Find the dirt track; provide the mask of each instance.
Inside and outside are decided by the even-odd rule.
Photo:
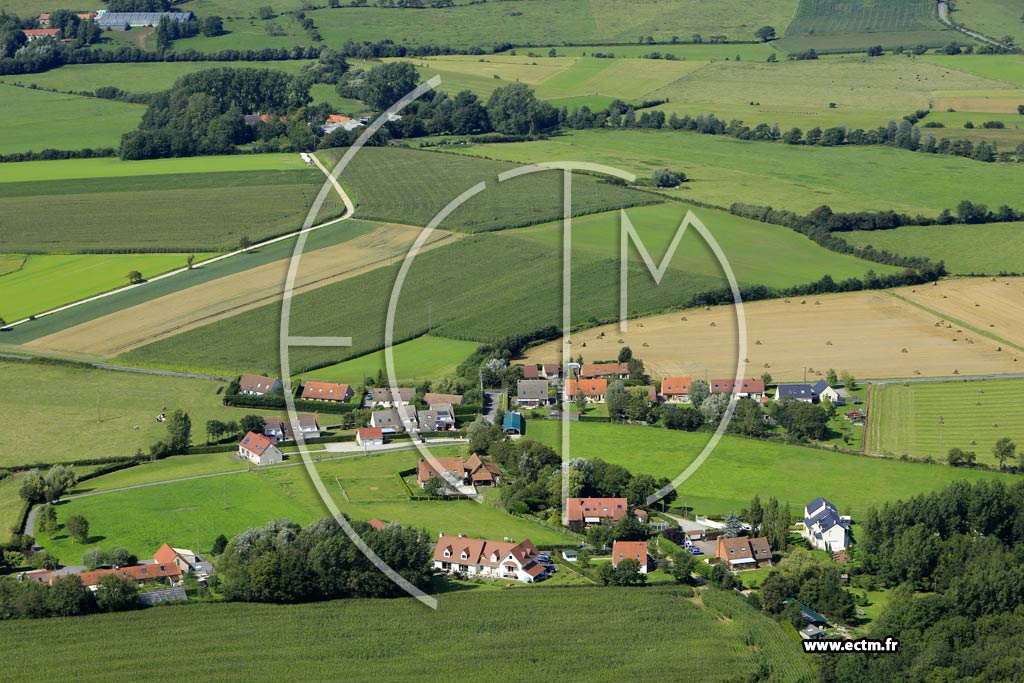
[[[874,291],[757,302],[744,305],[748,334],[746,375],[758,377],[767,372],[777,381],[800,381],[804,378],[818,380],[829,368],[851,371],[858,378],[876,378],[1011,373],[1024,371],[1024,354],[1007,347],[998,352],[999,343],[963,328],[947,328],[936,316],[884,292]],[[629,345],[635,356],[643,359],[648,372],[657,378],[673,375],[732,377],[736,367],[737,329],[733,306],[700,310],[688,310],[631,321],[627,333],[619,334],[617,324],[576,333],[571,340],[571,356],[582,353],[586,361],[614,359],[621,344]],[[528,361],[555,362],[559,359],[560,341],[532,349]],[[923,295],[923,287],[900,290],[907,296]],[[1004,312],[1020,321],[1023,310]],[[1019,286],[1005,288],[1019,293]]]

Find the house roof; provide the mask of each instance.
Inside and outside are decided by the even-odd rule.
[[[392,408],[391,409],[379,410],[372,412],[371,418],[376,427],[393,427],[402,425],[402,421],[401,417],[396,409]]]
[[[131,579],[138,581],[149,579],[172,578],[180,578],[182,573],[180,568],[172,563],[158,563],[152,564],[137,565],[122,567],[115,569],[105,569],[83,572],[79,576],[84,587],[98,585],[101,577],[112,574],[122,578]]]
[[[383,432],[381,427],[365,427],[357,429],[357,437],[359,440],[374,439],[383,439]]]
[[[820,380],[813,385],[812,390],[816,395],[820,395],[825,389],[829,388],[829,384],[824,380]]]
[[[344,115],[334,114],[329,114],[326,119],[325,124],[339,123],[342,124],[347,123],[353,121],[352,118]]]
[[[371,392],[372,401],[375,403],[393,402],[396,391],[400,401],[409,402],[414,398],[416,392],[414,388],[404,387],[398,387],[394,389],[386,386],[381,388],[374,388]]]
[[[48,28],[43,29],[23,29],[22,32],[26,37],[55,37],[61,33],[60,29]]]
[[[523,433],[525,426],[525,421],[523,415],[519,413],[512,412],[510,413],[506,413],[503,418],[502,429],[504,430],[513,429]]]
[[[534,559],[539,553],[536,547],[528,538],[518,543],[493,541],[462,536],[451,536],[445,535],[440,537],[435,545],[433,559],[437,561],[442,561],[496,567],[500,566],[510,555],[530,573],[530,569],[524,565],[532,564]],[[542,568],[532,576],[543,572]],[[449,554],[445,555],[447,549]]]
[[[764,393],[765,389],[765,384],[763,380],[751,378],[752,379],[742,379],[739,386],[736,390],[737,393]],[[711,393],[733,393],[736,383],[735,379],[718,379],[711,380],[709,388]]]
[[[448,457],[446,458],[433,458],[442,471],[452,473],[461,481],[464,475],[464,471],[465,467],[460,457]],[[439,470],[429,461],[424,458],[420,458],[417,468],[417,476],[420,483],[426,482],[430,479],[439,477],[444,480],[446,480],[444,476],[440,476]]]
[[[522,365],[523,377],[525,379],[536,379],[540,378],[541,374],[539,368],[534,364],[529,364],[527,365]]]
[[[582,365],[579,374],[581,378],[585,379],[615,377],[629,372],[629,363],[586,363]]]
[[[524,399],[529,400],[546,401],[548,398],[548,384],[547,380],[541,379],[525,379],[517,381],[517,395],[520,400]]]
[[[305,399],[339,401],[344,401],[348,399],[351,394],[351,389],[348,384],[344,384],[316,381],[307,381],[304,385],[301,393],[300,398]]]
[[[466,462],[464,466],[470,473],[470,479],[473,481],[480,481],[484,480],[492,482],[496,481],[501,474],[500,469],[493,463],[485,461],[477,454],[474,452]]]
[[[664,396],[675,396],[688,395],[691,384],[691,377],[668,377],[663,380],[661,386],[661,394]]]
[[[616,522],[626,514],[628,507],[627,498],[566,498],[567,519],[571,522],[576,521],[583,522],[587,517],[609,518]]]
[[[561,369],[559,364],[555,363],[549,363],[547,364],[543,364],[542,367],[543,373],[549,376],[560,374]]]
[[[424,394],[424,401],[429,405],[446,403],[454,405],[464,405],[464,399],[463,395],[456,394],[434,393],[428,392]]]
[[[811,399],[815,394],[810,384],[781,384],[777,386],[777,398],[796,398]]]
[[[248,432],[239,443],[239,446],[257,455],[261,455],[274,445],[274,441],[263,434],[259,434],[252,432]]]
[[[386,525],[384,522],[376,518],[368,520],[367,524],[378,531],[384,529]]]
[[[580,379],[582,380],[569,379],[566,383],[566,395],[572,397],[576,396],[578,390],[582,392],[584,396],[604,396],[607,392],[608,381],[605,379]]]
[[[647,564],[648,550],[648,545],[646,541],[614,541],[612,551],[612,556],[613,566],[617,566],[622,561],[626,559],[632,559],[636,560],[642,565]]]
[[[734,563],[740,560],[770,560],[772,556],[771,550],[766,538],[762,537],[751,538],[745,537],[738,537],[728,538],[720,537],[718,541],[718,551],[720,559],[727,560]]]
[[[240,391],[258,393],[267,393],[272,391],[279,382],[279,379],[275,378],[250,374],[242,374],[239,380]]]

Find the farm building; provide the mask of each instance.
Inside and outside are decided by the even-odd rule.
[[[531,407],[537,407],[549,404],[549,397],[548,384],[547,380],[541,379],[524,379],[517,382],[517,403],[522,406]]]
[[[653,569],[653,563],[648,551],[648,545],[646,541],[614,541],[612,551],[612,561],[613,567],[618,567],[619,563],[625,560],[630,559],[636,560],[640,565],[640,573],[646,574]]]
[[[807,384],[779,384],[776,389],[775,400],[780,401],[784,399],[792,399],[807,403],[811,403],[816,400],[816,396],[811,385]]]
[[[318,400],[338,402],[344,402],[350,399],[354,393],[352,389],[348,384],[344,384],[316,381],[308,381],[303,386],[300,398],[308,400]]]
[[[761,400],[765,392],[765,382],[761,379],[751,379],[742,379],[737,387],[735,379],[715,379],[710,381],[709,385],[709,389],[712,394],[720,393],[731,394],[735,391],[737,396],[741,398],[750,398],[757,401]]]
[[[381,428],[377,427],[368,427],[358,429],[356,435],[356,443],[361,446],[368,447],[382,446],[384,443],[383,432]]]
[[[367,524],[377,531],[383,530],[386,526],[385,522],[377,518],[373,518],[368,520]]]
[[[578,380],[570,379],[566,382],[564,393],[566,400],[574,400],[579,391],[589,403],[603,403],[607,393],[608,381],[605,379],[584,379]]]
[[[179,567],[171,562],[166,564],[153,564],[137,565],[83,572],[78,575],[81,580],[83,586],[93,591],[98,590],[100,580],[103,576],[114,575],[123,579],[134,580],[139,586],[148,581],[155,581],[169,584],[173,586],[180,583],[183,573]]]
[[[830,552],[845,550],[849,544],[849,518],[840,516],[837,507],[823,497],[818,497],[806,505],[804,509],[804,528],[802,535],[814,548]]]
[[[718,541],[716,554],[721,562],[725,563],[730,570],[738,570],[755,569],[763,565],[772,566],[772,552],[766,538],[762,537],[753,538],[743,537],[726,538],[721,536]]]
[[[689,402],[689,392],[691,384],[691,377],[668,377],[663,380],[661,386],[661,395],[668,403],[682,403]]]
[[[531,583],[547,575],[548,570],[537,561],[540,552],[529,539],[518,543],[493,541],[466,537],[460,534],[454,537],[441,533],[435,546],[433,558],[435,569],[451,573],[462,573],[472,577],[495,578],[514,580],[524,583]]]
[[[126,30],[130,28],[157,26],[164,17],[173,22],[184,23],[193,20],[194,17],[191,12],[115,12],[99,11],[97,21],[100,28],[111,30]]]
[[[163,565],[173,564],[179,568],[183,574],[190,574],[194,573],[201,578],[212,571],[212,565],[203,559],[190,549],[175,548],[165,542],[154,554],[152,561],[139,563]]]
[[[277,447],[272,439],[262,434],[257,434],[249,431],[238,444],[238,454],[242,457],[257,465],[277,464],[283,461],[283,454]]]
[[[524,435],[526,430],[525,423],[525,419],[521,413],[513,412],[511,413],[506,413],[503,418],[502,428],[505,433],[511,435]]]
[[[282,388],[281,379],[264,376],[260,376],[251,374],[242,374],[239,380],[239,392],[244,394],[253,395],[263,395],[271,393]]]

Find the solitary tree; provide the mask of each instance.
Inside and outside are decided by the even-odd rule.
[[[632,352],[630,346],[624,346],[620,348],[618,353],[617,360],[621,363],[630,361],[632,358]]]
[[[243,250],[250,248],[252,245],[251,239],[247,236],[242,236],[239,240],[239,248]]]
[[[690,552],[684,551],[678,551],[671,556],[672,562],[668,570],[670,574],[674,578],[676,582],[681,584],[689,582],[696,563],[694,556]]]
[[[841,381],[844,387],[848,390],[852,390],[856,388],[856,381],[854,376],[847,370],[843,370],[840,376]]]
[[[82,543],[88,538],[89,532],[89,523],[82,515],[72,515],[65,521],[65,529],[72,538],[77,542]]]
[[[776,36],[776,30],[771,26],[766,25],[759,28],[754,33],[755,37],[763,42],[767,42],[774,39]]]
[[[241,430],[247,432],[263,433],[265,426],[265,421],[263,417],[255,414],[250,414],[241,418],[240,423]]]
[[[1003,437],[997,441],[993,448],[993,454],[999,464],[1000,469],[1004,469],[1006,461],[1016,459],[1016,444],[1008,437]]]
[[[58,526],[56,511],[52,505],[47,504],[41,507],[37,515],[37,518],[40,530],[47,533],[51,533],[57,530]]]
[[[188,270],[192,270],[193,268],[193,264],[195,259],[195,255],[193,254],[189,254],[186,259],[187,264],[187,268]]]
[[[228,539],[222,534],[217,536],[211,548],[211,554],[218,556],[223,553],[228,543]]]
[[[131,284],[135,284],[140,283],[143,279],[142,273],[137,270],[133,270],[128,273],[127,278]]]
[[[826,373],[826,377],[825,382],[830,386],[836,386],[838,382],[838,378],[837,374],[835,370],[830,367]]]

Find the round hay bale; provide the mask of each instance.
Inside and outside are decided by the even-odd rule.
[[[764,363],[763,367],[765,368],[769,368],[771,367],[769,363]]]
[[[681,321],[688,321],[688,318],[685,316],[684,315],[681,319]]]
[[[921,375],[921,371],[920,370],[916,370],[914,371],[915,375]]]
[[[762,345],[762,344],[761,340],[756,340],[755,345]]]
[[[581,342],[581,347],[585,348],[586,347],[586,343],[584,341],[582,344]]]
[[[831,346],[834,344],[829,340],[827,340],[826,343],[827,346]]]
[[[905,353],[903,354],[909,353],[908,349],[904,347],[904,348],[901,349],[901,353]]]
[[[995,326],[995,324],[991,323],[989,325],[990,328],[994,328]]]
[[[617,342],[617,343],[622,344],[623,342],[622,338],[621,340],[620,338]]]
[[[650,345],[646,342],[645,341],[642,345],[643,348],[648,348],[649,346]]]
[[[801,305],[805,305],[806,304],[806,300],[801,300]]]
[[[711,327],[716,327],[716,323],[713,321],[709,323]]]
[[[960,374],[958,370],[954,368],[953,375],[958,375]]]

